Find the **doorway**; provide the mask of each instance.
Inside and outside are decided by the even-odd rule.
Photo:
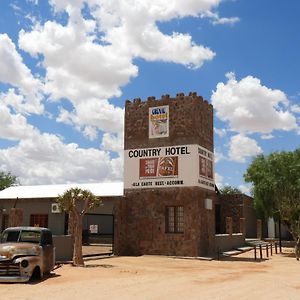
[[[215,232],[216,234],[220,234],[222,233],[221,230],[221,206],[220,204],[216,204],[215,207]]]

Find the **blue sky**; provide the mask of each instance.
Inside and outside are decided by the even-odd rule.
[[[12,1],[0,0],[0,170],[9,171],[18,176],[21,184],[43,184],[77,182],[90,182],[123,180],[123,117],[125,100],[167,94],[174,96],[179,92],[195,91],[214,105],[216,180],[219,187],[227,184],[239,187],[246,192],[250,189],[243,181],[243,174],[254,156],[261,153],[267,154],[273,151],[293,150],[299,147],[300,133],[300,53],[299,16],[300,4],[298,0],[277,1],[265,0],[202,0],[179,1],[147,0],[142,1],[128,0],[92,0]]]

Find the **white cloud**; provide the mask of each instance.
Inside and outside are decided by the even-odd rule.
[[[281,91],[268,88],[262,85],[259,79],[249,76],[237,81],[234,73],[227,73],[228,80],[227,83],[218,83],[216,89],[213,93],[211,99],[215,109],[217,117],[224,121],[228,122],[231,130],[242,133],[251,133],[255,132],[268,134],[277,129],[287,131],[292,130],[297,128],[297,124],[295,116],[290,112],[286,108],[288,104],[288,100],[285,94]]]
[[[221,160],[225,159],[225,155],[224,157],[223,153],[219,152],[215,149],[214,152],[214,162],[217,163]]]
[[[272,139],[275,137],[271,134],[267,134],[265,135],[261,135],[261,139],[268,140],[268,139]]]
[[[121,95],[121,87],[129,83],[130,79],[136,77],[138,73],[138,67],[132,62],[137,56],[150,61],[164,61],[182,64],[191,68],[200,68],[204,62],[213,59],[215,53],[205,46],[195,44],[189,34],[174,32],[169,35],[162,33],[157,26],[158,21],[163,22],[178,18],[189,16],[199,17],[201,13],[212,10],[219,5],[220,0],[198,0],[178,1],[146,0],[141,2],[133,0],[113,0],[109,1],[83,0],[70,1],[58,0],[50,1],[56,12],[66,12],[69,18],[66,26],[53,21],[47,21],[42,25],[37,23],[28,33],[21,29],[19,36],[19,47],[33,56],[42,55],[41,66],[46,70],[45,83],[45,90],[53,101],[58,101],[63,98],[68,99],[72,104],[74,109],[70,112],[62,108],[57,119],[81,129],[88,138],[95,139],[95,129],[116,133],[122,130],[121,110],[109,104],[106,100],[112,97]],[[84,4],[88,6],[93,17],[89,19],[81,10]]]
[[[123,156],[124,142],[124,138],[123,131],[122,133],[115,135],[116,134],[105,133],[103,136],[101,147],[104,150],[118,152],[120,153],[120,156]]]
[[[252,157],[262,153],[262,149],[258,146],[256,141],[255,140],[245,136],[241,134],[238,134],[232,137],[231,137],[229,149],[229,159],[233,161],[240,162],[242,163],[245,162],[247,157]]]
[[[232,25],[240,21],[241,20],[237,17],[233,17],[229,18],[225,17],[220,17],[218,13],[217,12],[207,11],[201,15],[203,16],[201,17],[207,17],[212,19],[212,23],[215,25],[222,25],[227,24]]]
[[[10,6],[15,12],[19,12],[22,11],[21,7],[13,3],[11,3]]]
[[[251,187],[246,185],[239,185],[238,187],[239,191],[240,189],[242,193],[247,195],[251,195]]]
[[[76,0],[72,1],[62,0],[49,1],[57,12],[66,12],[69,18],[65,24],[60,24],[56,19],[39,24],[34,16],[23,16],[32,20],[33,26],[30,31],[20,30],[19,35],[18,47],[39,61],[38,67],[45,72],[44,78],[39,78],[27,67],[12,40],[5,34],[0,35],[0,81],[10,85],[10,89],[0,95],[2,103],[0,109],[0,137],[18,142],[17,146],[0,150],[0,169],[8,170],[20,177],[21,184],[31,184],[94,181],[118,180],[122,178],[123,159],[122,155],[123,143],[124,110],[109,103],[108,98],[121,95],[121,88],[138,75],[138,68],[133,61],[138,57],[151,61],[160,61],[178,63],[190,68],[200,68],[205,62],[213,59],[215,53],[206,46],[196,44],[188,33],[174,32],[168,35],[160,31],[158,23],[188,16],[199,17],[205,12],[216,9],[221,0],[191,0],[181,1],[147,0],[143,1],[129,0]],[[47,97],[51,102],[66,99],[71,102],[71,109],[61,108],[56,120],[73,126],[91,140],[95,140],[100,130],[105,132],[99,149],[85,149],[74,143],[67,144],[57,135],[40,132],[25,119],[26,114],[46,114],[42,102]],[[84,15],[81,9],[85,5],[89,6],[93,19]],[[27,0],[37,5],[39,0]],[[116,152],[115,156],[110,157],[110,151]]]
[[[97,129],[95,127],[91,126],[85,126],[84,131],[83,131],[85,136],[92,141],[96,139],[97,137]]]
[[[226,18],[224,17],[222,18],[218,17],[217,19],[213,21],[214,26],[215,25],[220,24],[227,24],[232,25],[240,21],[241,20],[237,17]]]
[[[221,174],[215,173],[215,182],[217,186],[219,189],[224,185],[223,180],[224,180],[223,176],[219,175]]]
[[[78,104],[72,112],[70,112],[60,107],[60,112],[57,118],[57,122],[62,122],[66,124],[73,124],[78,130],[82,130],[86,136],[93,140],[97,137],[97,130],[106,131],[104,132],[112,133],[114,132],[119,134],[123,132],[124,124],[124,109],[118,107],[111,104],[106,100],[100,101],[96,99],[89,99],[84,102]]]
[[[37,133],[36,129],[32,126],[28,124],[26,118],[19,113],[13,114],[7,106],[2,103],[1,94],[0,97],[0,139],[5,139],[15,141],[22,139],[26,139],[31,138]]]
[[[90,182],[118,180],[122,180],[122,160],[119,158],[111,159],[108,152],[92,148],[86,149],[81,148],[76,144],[72,143],[68,144],[64,144],[62,140],[57,136],[50,134],[41,134],[37,133],[33,139],[24,139],[16,146],[8,149],[0,150],[0,169],[10,171],[17,176],[22,184],[32,184],[78,182]]]
[[[134,1],[114,0],[116,1],[105,2],[93,11],[93,15],[97,18],[101,27],[105,33],[104,40],[126,53],[134,57],[141,57],[149,61],[158,60],[179,63],[192,68],[200,68],[206,60],[210,60],[214,57],[215,53],[208,48],[201,45],[196,45],[189,34],[185,34],[174,32],[170,35],[163,34],[156,25],[157,20],[163,22],[176,18],[180,18],[186,16],[197,16],[203,11],[217,5],[219,1],[199,1],[194,0],[186,1],[160,1],[162,0],[140,2]]]
[[[214,132],[221,138],[225,137],[227,133],[227,130],[225,128],[217,129],[219,128],[214,128]]]
[[[291,111],[295,113],[298,113],[299,115],[300,111],[300,105],[292,105],[291,107]]]
[[[30,70],[23,62],[22,56],[18,53],[14,44],[7,34],[0,34],[0,81],[11,85],[18,88],[18,96],[19,98],[17,102],[18,103],[16,109],[20,110],[24,110],[29,113],[34,113],[41,114],[43,111],[43,106],[41,103],[42,97],[41,92],[42,88],[42,84],[39,79],[36,78],[35,79]],[[16,90],[11,90],[10,94],[17,94]],[[14,102],[12,101],[11,106]]]
[[[57,23],[48,21],[42,26],[37,26],[30,32],[20,31],[19,44],[22,49],[28,52],[32,55],[43,54],[44,58],[43,62],[43,66],[46,70],[46,90],[54,101],[64,97],[68,99],[75,105],[90,98],[105,99],[114,96],[121,96],[120,87],[128,83],[130,78],[137,75],[137,67],[132,64],[131,58],[109,45],[102,45],[95,43],[93,33],[96,25],[92,22],[81,19],[80,24],[76,23],[69,23],[66,27]]]

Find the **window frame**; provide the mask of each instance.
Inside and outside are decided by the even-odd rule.
[[[184,232],[184,206],[180,205],[169,205],[171,206],[166,206],[165,211],[165,233],[172,234],[183,234]]]
[[[31,214],[30,217],[30,226],[35,227],[37,226],[35,225],[40,225],[37,227],[43,227],[48,228],[48,224],[49,220],[48,214]]]

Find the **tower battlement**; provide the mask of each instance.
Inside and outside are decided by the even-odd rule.
[[[191,92],[187,95],[178,92],[174,98],[167,94],[163,95],[158,99],[153,96],[148,97],[146,101],[142,101],[140,98],[136,98],[131,101],[127,100],[125,106],[125,149],[142,148],[157,146],[181,145],[188,144],[197,144],[213,152],[213,106],[195,92]],[[162,106],[168,106],[169,116],[169,127],[170,129],[168,137],[149,139],[149,109]]]

